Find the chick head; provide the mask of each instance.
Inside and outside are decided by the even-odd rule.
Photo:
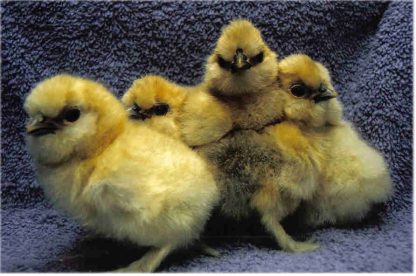
[[[279,79],[281,87],[287,94],[285,103],[284,112],[286,118],[294,121],[298,121],[310,126],[317,127],[327,124],[336,124],[341,120],[342,114],[342,107],[339,101],[336,100],[337,93],[332,85],[330,75],[327,69],[320,63],[313,60],[308,56],[303,54],[295,54],[287,57],[279,62]]]
[[[218,93],[229,96],[260,92],[265,87],[271,84],[276,80],[277,74],[277,56],[267,45],[264,41],[260,32],[250,21],[238,19],[233,21],[228,25],[224,27],[215,49],[207,61],[204,81],[210,89]]]
[[[127,109],[130,118],[139,121],[143,121],[151,127],[173,136],[179,135],[175,122],[175,118],[178,114],[179,110],[183,103],[187,93],[187,88],[175,84],[160,76],[153,75],[149,75],[142,78],[135,80],[132,85],[122,97],[122,102]]]
[[[30,118],[26,126],[28,148],[35,160],[42,164],[55,165],[77,158],[83,159],[88,158],[97,154],[117,137],[122,131],[127,120],[127,114],[116,98],[103,86],[95,82],[78,77],[62,74],[47,79],[38,84],[27,97],[23,107]]]

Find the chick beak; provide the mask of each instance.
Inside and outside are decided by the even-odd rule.
[[[60,127],[60,126],[55,120],[48,118],[46,118],[41,120],[37,119],[34,119],[30,121],[26,127],[26,130],[27,134],[38,137],[39,136],[41,136],[49,134],[54,134]]]
[[[138,112],[140,113],[132,114],[131,113],[130,118],[138,120],[144,120],[150,118],[151,116],[143,112]]]
[[[129,108],[128,111],[129,117],[132,119],[139,120],[143,120],[147,119],[151,117],[150,115],[146,113],[147,112],[143,110],[137,111],[136,109],[135,111],[133,107],[131,108]]]
[[[337,93],[334,91],[329,89],[322,86],[321,86],[318,91],[319,92],[314,98],[315,103],[320,103],[318,102],[326,101],[333,98],[337,97]]]
[[[248,61],[247,56],[246,56],[241,48],[239,48],[236,50],[236,54],[234,56],[232,64],[232,73],[239,72],[249,69],[251,66],[251,65]]]

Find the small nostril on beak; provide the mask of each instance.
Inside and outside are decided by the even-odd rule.
[[[318,89],[318,92],[321,93],[325,93],[327,90],[326,85],[325,87],[322,83]]]
[[[242,71],[250,68],[252,66],[248,63],[248,59],[241,48],[239,48],[236,50],[236,54],[234,56],[232,64],[232,70],[233,72]]]

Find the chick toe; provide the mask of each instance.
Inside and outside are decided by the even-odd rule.
[[[221,253],[217,250],[213,248],[202,242],[199,244],[200,250],[201,250],[203,254],[213,257],[220,257],[221,255]]]
[[[161,248],[153,248],[148,251],[143,257],[127,266],[113,271],[112,272],[122,273],[129,272],[154,272],[163,260],[172,250],[172,246],[165,246]]]
[[[284,250],[295,253],[309,252],[317,250],[320,246],[321,245],[311,242],[301,242],[292,240],[288,243],[288,247]]]

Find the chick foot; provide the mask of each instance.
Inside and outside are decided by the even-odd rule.
[[[153,248],[148,251],[142,258],[136,261],[125,267],[112,271],[111,272],[121,273],[130,272],[154,272],[163,260],[172,250],[172,246],[165,246],[161,248]]]
[[[279,221],[272,213],[268,212],[264,212],[262,217],[262,221],[271,234],[272,233],[275,239],[281,248],[286,251],[291,252],[297,253],[313,251],[319,248],[319,245],[309,241],[303,242],[296,241],[289,235],[288,235]]]
[[[316,250],[320,247],[320,245],[312,242],[306,241],[308,242],[301,242],[292,240],[285,245],[284,248],[282,247],[285,251],[296,253],[308,252]]]
[[[202,242],[199,243],[199,248],[202,252],[202,253],[212,257],[220,257],[221,255],[221,253],[215,249]]]

